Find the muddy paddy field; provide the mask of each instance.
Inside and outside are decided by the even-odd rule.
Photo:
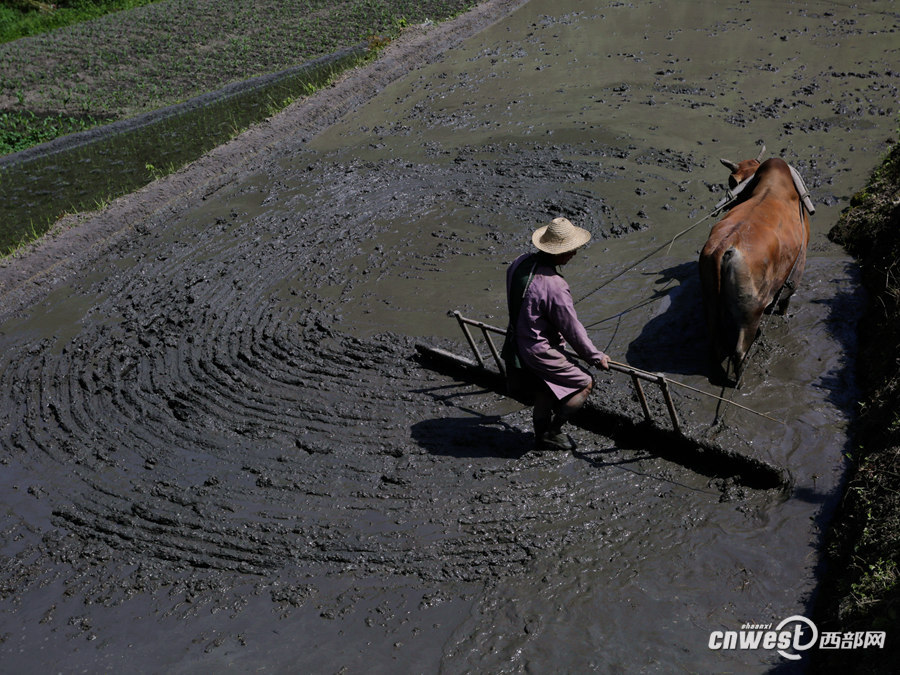
[[[827,3],[592,3],[534,0],[486,3],[454,23],[410,33],[368,67],[171,176],[92,215],[0,269],[1,508],[0,649],[5,669],[53,670],[395,672],[643,671],[756,672],[804,667],[774,651],[708,649],[709,633],[809,614],[819,578],[821,539],[839,496],[855,403],[855,328],[865,300],[853,261],[824,236],[896,133],[899,15],[891,1],[850,8]],[[675,400],[690,431],[782,469],[786,481],[770,488],[682,461],[667,448],[574,429],[577,453],[531,452],[529,410],[495,393],[436,372],[415,358],[417,342],[466,351],[449,309],[498,326],[505,323],[503,273],[537,226],[560,214],[591,230],[595,239],[565,270],[582,319],[599,346],[615,358],[720,395],[706,375],[696,261],[708,224],[662,245],[712,211],[727,175],[717,159],[755,157],[762,143],[801,172],[816,205],[808,269],[787,316],[769,319],[740,389],[723,395],[778,422],[731,406],[716,420],[716,401],[682,389]],[[606,407],[635,405],[616,375],[601,375],[596,397]]]

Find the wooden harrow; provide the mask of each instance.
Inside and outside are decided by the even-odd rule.
[[[617,412],[603,409],[589,402],[580,416],[581,426],[602,433],[612,433],[626,442],[633,442],[638,435],[659,448],[667,448],[666,454],[701,471],[718,474],[741,475],[747,484],[766,488],[786,486],[789,482],[785,471],[766,461],[704,439],[689,437],[679,417],[671,391],[672,386],[678,386],[732,405],[775,422],[784,423],[768,415],[657,373],[642,370],[623,363],[610,361],[610,370],[629,377],[642,411],[645,424],[638,424],[638,418],[630,418]],[[427,358],[463,370],[470,379],[490,379],[494,389],[505,393],[505,366],[493,336],[505,337],[506,333],[504,329],[463,316],[458,310],[448,314],[457,321],[474,358],[468,358],[434,346],[419,344],[416,349]],[[667,412],[670,424],[660,426],[654,423],[654,416],[644,388],[646,382],[658,387]],[[480,332],[488,353],[484,354],[472,332]],[[488,366],[492,358],[496,369]]]

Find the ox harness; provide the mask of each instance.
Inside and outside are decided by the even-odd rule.
[[[788,165],[793,181],[795,187],[800,197],[802,207],[805,207],[810,215],[815,214],[815,209],[809,192],[802,178],[793,166]],[[737,185],[732,189],[727,189],[725,197],[716,204],[715,211],[719,211],[736,200],[741,193],[755,177],[755,173]]]

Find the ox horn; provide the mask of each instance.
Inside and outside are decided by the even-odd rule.
[[[757,162],[761,162],[766,151],[766,147],[764,144],[761,149],[757,158]]]
[[[736,163],[726,159],[720,159],[720,162],[729,169],[733,173],[738,171],[739,167]]]

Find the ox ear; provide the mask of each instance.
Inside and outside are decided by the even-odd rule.
[[[725,166],[733,173],[738,171],[739,167],[736,163],[726,159],[720,159],[720,162]]]
[[[763,157],[766,151],[766,147],[764,144],[761,149],[757,158],[757,162],[762,162]]]

